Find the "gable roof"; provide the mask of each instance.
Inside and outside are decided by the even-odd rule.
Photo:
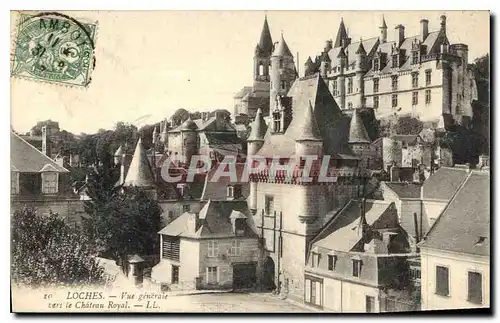
[[[419,246],[456,252],[486,256],[490,256],[490,219],[491,215],[490,210],[490,176],[489,172],[479,171],[472,171],[453,197]]]
[[[195,233],[189,222],[193,220],[195,214],[189,213],[184,213],[157,233],[170,236],[175,236],[193,238],[226,238],[235,236],[231,221],[236,216],[234,212],[238,212],[236,217],[240,218],[245,217],[246,221],[245,237],[257,238],[256,228],[251,215],[248,209],[246,201],[215,201],[209,200],[199,212],[199,218],[201,225]],[[231,218],[232,213],[233,217]]]
[[[397,182],[384,182],[385,185],[400,198],[419,198],[421,195],[421,189],[422,185],[417,183]]]
[[[11,149],[10,153],[11,167],[11,171],[17,171],[23,173],[36,173],[48,168],[49,167],[53,171],[61,173],[66,173],[70,171],[59,165],[53,160],[44,154],[19,136],[13,132],[11,132]]]
[[[274,134],[268,129],[264,139],[264,144],[257,154],[263,156],[281,156],[288,157],[295,154],[295,140],[301,136],[304,121],[304,117],[311,106],[313,110],[313,116],[318,127],[320,137],[323,141],[323,150],[325,154],[333,155],[337,153],[350,152],[347,146],[349,121],[344,115],[333,98],[322,78],[317,74],[315,75],[301,78],[296,80],[288,93],[288,97],[292,97],[292,121],[284,134]]]
[[[432,175],[425,181],[422,187],[422,199],[433,199],[450,200],[454,194],[461,184],[466,178],[468,176],[469,170],[461,168],[453,167],[441,167]]]
[[[349,252],[362,238],[361,233],[361,228],[359,228],[361,214],[360,201],[353,199],[341,210],[325,225],[323,229],[312,241],[312,246],[319,246],[333,250]],[[379,200],[366,200],[366,211],[365,215],[366,221],[369,226],[374,226],[377,220],[383,217],[390,216],[397,220],[397,211],[394,202],[390,202]]]

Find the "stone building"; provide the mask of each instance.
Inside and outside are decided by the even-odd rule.
[[[253,85],[244,87],[234,95],[234,112],[235,119],[240,115],[246,115],[252,120],[254,119],[258,109],[261,109],[265,116],[268,116],[270,112],[270,106],[274,106],[277,95],[283,95],[287,93],[291,86],[294,80],[298,77],[294,62],[294,58],[282,34],[279,42],[273,43],[266,15],[259,42],[256,46],[254,54]]]
[[[451,199],[427,234],[419,245],[421,262],[421,284],[422,310],[433,310],[479,308],[490,308],[490,220],[491,216],[490,203],[490,176],[489,171],[474,171],[468,174],[466,178],[454,193]]]
[[[24,206],[33,206],[41,215],[47,215],[51,212],[56,213],[67,221],[71,226],[79,223],[84,212],[84,206],[78,195],[73,192],[69,171],[60,165],[16,134],[11,131],[11,149],[10,153],[11,163],[11,211],[12,213]]]
[[[468,59],[468,46],[464,44],[451,44],[446,31],[446,16],[442,15],[440,23],[440,29],[433,31],[429,31],[429,21],[425,19],[420,20],[420,33],[411,37],[405,34],[405,27],[400,24],[394,27],[395,38],[388,40],[388,27],[384,18],[380,24],[378,37],[367,37],[358,41],[352,41],[348,34],[343,19],[340,24],[335,41],[328,39],[322,53],[313,60],[309,57],[305,64],[305,76],[319,72],[327,82],[330,90],[339,106],[342,110],[351,111],[356,108],[374,108],[377,119],[393,116],[411,115],[425,121],[436,121],[443,115],[451,115],[457,122],[469,124],[473,115],[471,102],[477,99],[476,83]]]
[[[305,303],[327,311],[340,312],[389,312],[417,310],[416,291],[411,288],[409,265],[407,260],[419,256],[411,252],[407,234],[398,223],[396,207],[393,202],[373,200],[352,200],[330,220],[312,241],[305,272]]]
[[[353,145],[365,144],[364,140],[354,138],[349,142],[350,117],[344,115],[337,105],[320,75],[316,75],[295,80],[287,96],[279,97],[276,103],[277,111],[272,113],[270,123],[267,127],[261,111],[257,111],[257,116],[251,126],[251,132],[247,141],[248,147],[248,158],[255,155],[265,157],[269,166],[273,159],[280,161],[280,165],[295,165],[292,177],[288,179],[279,171],[274,172],[268,167],[263,171],[251,175],[249,208],[254,214],[254,221],[264,242],[266,258],[263,271],[266,277],[272,277],[274,285],[283,287],[286,281],[288,297],[302,301],[304,296],[304,273],[308,244],[328,221],[335,211],[339,210],[353,197],[357,195],[357,185],[351,181],[360,170],[360,158],[353,151]],[[313,179],[312,183],[304,183],[297,179],[305,167],[304,157],[309,155],[318,156],[318,161],[312,165],[311,172]],[[318,182],[319,167],[323,159],[329,158],[327,174],[334,178],[331,182]]]

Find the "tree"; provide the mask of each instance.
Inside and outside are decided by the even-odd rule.
[[[420,133],[422,131],[423,127],[423,122],[418,119],[408,116],[399,117],[395,125],[395,130],[397,134],[406,135],[416,135]]]
[[[171,118],[172,124],[174,127],[179,125],[189,118],[190,114],[187,110],[181,108],[175,111]]]
[[[39,215],[34,208],[24,207],[14,213],[11,221],[12,231],[11,256],[12,254],[11,273],[14,282],[21,285],[38,286],[104,284],[103,269],[99,266],[95,257],[96,253],[92,243],[78,230],[70,227],[56,214],[52,213],[48,216]]]

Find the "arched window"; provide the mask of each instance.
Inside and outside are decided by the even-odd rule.
[[[353,106],[352,102],[349,102],[348,105],[348,109],[352,109],[353,107]]]
[[[259,74],[260,76],[264,76],[264,67],[262,63],[260,63],[259,66]]]
[[[281,83],[281,89],[284,89],[282,90],[286,89],[286,81],[282,80]]]

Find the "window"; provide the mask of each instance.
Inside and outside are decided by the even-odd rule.
[[[233,198],[234,196],[234,187],[230,185],[228,186],[227,187],[227,197],[229,198]]]
[[[162,246],[162,258],[177,261],[179,261],[180,251],[180,239],[175,237],[163,235],[162,238],[163,245]]]
[[[218,255],[218,241],[212,240],[210,241],[208,241],[208,257],[217,257]]]
[[[233,240],[231,245],[230,254],[233,256],[240,256],[241,252],[241,240]]]
[[[392,90],[397,90],[398,88],[398,77],[399,76],[395,75],[391,77],[391,80]]]
[[[259,74],[260,76],[264,76],[264,67],[262,63],[260,63],[259,68]]]
[[[11,172],[11,195],[14,195],[19,194],[19,173],[17,172]]]
[[[353,269],[352,273],[354,277],[360,277],[361,265],[361,260],[355,259],[353,259]]]
[[[374,97],[373,98],[373,108],[377,109],[379,106],[379,98],[380,97],[376,96]]]
[[[284,62],[283,58],[280,58],[279,63],[279,68],[283,68],[284,66]]]
[[[217,267],[207,267],[206,272],[206,280],[207,284],[216,284],[218,281],[218,274]]]
[[[365,302],[366,304],[366,312],[369,313],[374,312],[375,302],[375,298],[371,296],[366,296]]]
[[[273,215],[274,211],[274,200],[272,196],[265,196],[265,213],[268,215]]]
[[[286,81],[282,80],[281,83],[281,88],[282,90],[286,89]]]
[[[449,276],[448,267],[436,266],[436,294],[443,296],[449,296]]]
[[[314,280],[310,278],[306,278],[305,281],[305,302],[314,305],[322,307],[322,281]]]
[[[190,205],[186,204],[187,205],[183,205],[183,212],[190,212]]]
[[[379,63],[379,59],[377,58],[376,57],[373,61],[373,69],[376,71],[380,70],[379,69],[380,64]]]
[[[413,51],[412,54],[412,63],[413,65],[418,64],[419,56],[419,55],[418,51]]]
[[[397,68],[398,66],[398,59],[397,55],[393,55],[392,58],[392,68]]]
[[[352,102],[349,102],[348,105],[348,109],[352,109],[353,107],[353,106]]]
[[[57,180],[58,182],[58,174],[54,172],[48,172],[46,173],[42,173],[42,193],[45,194],[53,194],[57,193],[58,189]]]
[[[475,272],[470,272],[469,270],[468,275],[468,301],[474,303],[478,304],[482,304],[482,277],[481,273]]]
[[[432,71],[430,70],[426,70],[425,73],[426,86],[432,85],[431,84],[431,77],[432,77],[431,75]]]
[[[395,108],[397,107],[398,103],[398,99],[397,95],[392,95],[392,107]]]
[[[427,104],[431,103],[431,91],[432,90],[428,89],[426,90],[425,91],[425,103]]]
[[[373,79],[373,91],[374,93],[378,93],[379,91],[379,79]]]
[[[337,260],[337,256],[335,255],[328,255],[328,270],[333,271],[335,269]]]
[[[413,92],[412,95],[412,105],[414,105],[414,106],[418,104],[418,92]]]
[[[348,80],[348,94],[352,93],[353,91],[353,81],[352,77],[349,77]]]
[[[418,86],[418,72],[415,72],[411,74],[412,78],[412,86],[413,88],[417,88]]]
[[[175,284],[179,283],[179,266],[173,265],[172,266],[172,270],[171,275],[172,275],[171,279],[171,283],[174,284]]]
[[[319,253],[313,252],[312,253],[312,258],[311,267],[319,267],[320,259],[321,255]]]
[[[333,94],[335,96],[337,96],[337,80],[333,80],[332,84]]]

